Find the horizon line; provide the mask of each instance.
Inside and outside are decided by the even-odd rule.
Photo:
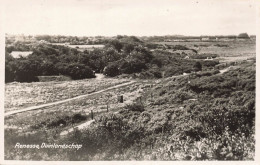
[[[33,36],[42,36],[46,35],[51,36],[57,36],[74,37],[95,37],[99,36],[104,37],[109,37],[124,36],[128,36],[145,37],[153,37],[170,36],[177,36],[190,37],[194,37],[211,36],[238,36],[239,34],[246,33],[250,36],[256,36],[256,34],[250,34],[246,32],[242,32],[238,34],[230,34],[226,35],[222,34],[208,35],[204,34],[198,35],[189,35],[177,34],[173,34],[157,35],[142,35],[144,36],[138,35],[130,35],[124,34],[108,35],[76,35],[54,34],[32,34],[16,33],[5,33],[5,37],[7,35],[16,35]]]

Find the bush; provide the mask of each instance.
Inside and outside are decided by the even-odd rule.
[[[105,67],[104,72],[105,75],[113,77],[119,75],[120,74],[119,67],[117,64],[111,63],[113,64],[109,64],[109,65]]]
[[[214,66],[219,64],[219,61],[215,60],[209,60],[205,61],[201,61],[202,65],[202,66],[209,67],[214,67]]]
[[[151,64],[156,64],[160,69],[163,65],[163,59],[157,57],[157,58],[152,59]]]
[[[192,56],[189,58],[196,59],[201,59],[214,58],[218,57],[218,55],[216,54],[198,54],[193,56]]]
[[[89,78],[93,78],[95,77],[94,73],[89,67],[82,64],[80,64],[74,63],[76,64],[71,64],[68,66],[67,66],[65,75],[69,75],[71,78],[75,80],[80,79]]]
[[[37,79],[38,73],[38,66],[40,66],[40,65],[37,61],[24,59],[20,59],[22,60],[16,61],[17,68],[16,66],[15,75],[15,81],[22,82],[28,82],[39,81],[38,77]]]
[[[88,118],[87,117],[86,115],[79,114],[81,113],[76,113],[76,114],[68,116],[68,115],[61,116],[57,117],[50,118],[46,120],[46,119],[42,121],[37,121],[37,123],[31,126],[31,128],[36,129],[37,129],[41,128],[46,127],[50,129],[50,128],[54,128],[62,126],[62,127],[67,126],[72,124],[82,122],[80,121],[84,121]]]
[[[144,109],[144,105],[138,103],[134,103],[134,104],[127,105],[126,108],[127,110],[132,111],[142,112],[146,109]]]
[[[202,70],[202,66],[200,62],[196,62],[193,66],[195,72],[200,71]]]
[[[15,73],[16,67],[15,59],[8,53],[6,51],[5,56],[5,82],[10,82],[14,81],[15,77]]]
[[[215,70],[211,71],[204,71],[197,73],[193,74],[197,77],[210,76],[220,73],[219,70]]]
[[[120,71],[123,73],[124,73],[128,74],[141,72],[143,69],[147,69],[147,65],[146,67],[145,62],[142,62],[136,59],[135,59],[128,61],[129,62],[125,61],[123,62],[120,67]]]
[[[143,71],[138,75],[137,76],[138,78],[145,79],[158,78],[162,78],[162,73],[160,71],[154,70],[146,70],[148,71]]]
[[[188,50],[190,49],[185,46],[181,45],[173,45],[169,47],[173,48],[171,49],[178,50]]]

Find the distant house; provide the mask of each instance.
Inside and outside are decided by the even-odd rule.
[[[204,37],[200,39],[202,40],[200,41],[209,41],[209,37]]]
[[[15,58],[26,57],[34,52],[30,51],[12,51],[11,54],[11,56]]]

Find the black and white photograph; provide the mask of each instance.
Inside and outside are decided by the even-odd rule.
[[[257,100],[256,75],[257,71],[256,60],[259,8],[258,0],[79,0],[3,0],[1,4],[1,68],[1,131],[3,150],[3,164],[21,163],[41,161],[67,162],[98,161],[140,161],[196,162],[200,161],[217,162],[229,161],[257,162],[257,126],[260,126],[256,119]]]

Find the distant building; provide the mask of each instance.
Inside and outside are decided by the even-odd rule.
[[[205,38],[201,38],[201,41],[209,41],[209,37],[203,37]]]

